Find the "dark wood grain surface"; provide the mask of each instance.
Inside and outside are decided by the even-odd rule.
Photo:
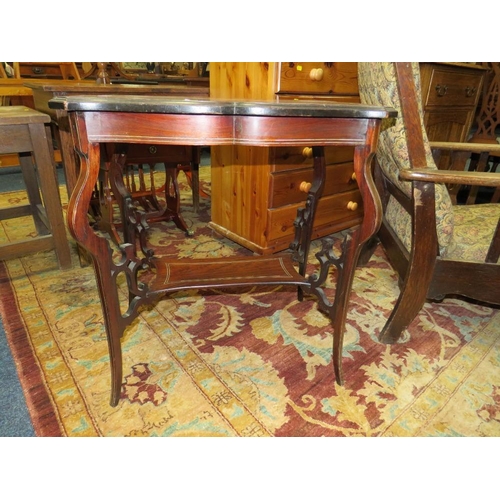
[[[81,171],[68,207],[68,224],[72,235],[90,254],[95,270],[106,328],[112,373],[111,405],[117,405],[121,393],[122,373],[121,339],[127,327],[137,316],[141,305],[149,304],[175,290],[278,284],[298,286],[298,300],[306,293],[318,296],[320,309],[329,315],[333,325],[333,364],[337,382],[343,383],[341,360],[346,316],[352,282],[361,250],[365,242],[375,234],[382,220],[382,207],[373,181],[371,165],[375,152],[382,120],[396,115],[394,110],[360,105],[302,101],[282,103],[275,102],[169,98],[157,96],[78,96],[54,97],[49,103],[52,108],[68,114],[73,142],[81,160]],[[119,155],[113,155],[109,166],[114,192],[119,193],[123,216],[125,244],[120,246],[122,257],[119,262],[114,261],[108,240],[97,234],[89,225],[88,214],[94,188],[102,166],[101,143],[197,145],[249,145],[262,147],[295,145],[312,146],[313,178],[308,187],[305,208],[299,210],[295,220],[296,234],[289,252],[269,257],[234,258],[217,260],[171,259],[156,258],[147,245],[147,226],[123,183]],[[346,238],[340,258],[333,254],[327,241],[319,255],[319,272],[309,276],[305,274],[315,215],[325,182],[326,170],[324,146],[354,146],[354,171],[364,206],[364,219]],[[123,312],[117,293],[116,276],[123,272],[127,279],[129,301],[127,310]],[[332,304],[322,289],[333,264],[337,269],[337,282],[335,298]],[[149,286],[139,279],[140,270],[148,269],[156,275]]]

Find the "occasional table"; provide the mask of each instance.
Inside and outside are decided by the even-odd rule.
[[[56,97],[49,102],[50,108],[69,117],[73,142],[81,159],[81,172],[69,203],[68,222],[71,234],[92,256],[103,312],[110,356],[111,372],[111,406],[118,404],[122,382],[122,357],[120,340],[129,324],[137,317],[139,306],[151,303],[172,292],[181,290],[278,284],[298,287],[300,300],[305,293],[317,295],[320,309],[328,314],[333,324],[333,363],[337,383],[343,384],[341,357],[346,313],[354,273],[363,244],[376,232],[381,222],[382,209],[372,176],[370,165],[375,152],[382,119],[397,116],[395,110],[362,105],[300,101],[283,103],[170,98],[151,96],[78,96]],[[155,257],[147,245],[146,228],[136,206],[132,203],[120,176],[116,176],[116,191],[121,193],[120,202],[126,215],[125,243],[120,246],[122,259],[113,259],[109,241],[90,229],[87,214],[101,165],[101,144],[124,144],[150,143],[181,146],[242,145],[267,147],[312,146],[314,161],[314,178],[305,188],[308,192],[305,208],[299,209],[295,223],[295,239],[288,251],[270,256],[208,259],[165,259]],[[345,238],[339,258],[332,251],[333,240],[326,238],[318,255],[318,272],[306,276],[306,268],[316,207],[323,188],[326,168],[323,146],[354,146],[354,169],[364,205],[364,220]],[[129,294],[129,308],[122,314],[115,279],[120,272],[126,276]],[[332,304],[323,289],[331,265],[335,265],[338,272],[335,297]],[[148,285],[140,281],[139,272],[146,268],[155,274],[154,278]],[[111,160],[111,171],[119,171],[120,155],[115,154]]]

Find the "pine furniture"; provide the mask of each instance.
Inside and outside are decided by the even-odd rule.
[[[257,253],[266,254],[285,249],[293,238],[294,213],[306,200],[306,189],[312,174],[312,160],[309,147],[284,150],[275,148],[259,149],[243,146],[225,147],[212,147],[212,227],[218,232]],[[311,99],[328,102],[359,102],[357,62],[210,62],[210,95],[214,98],[270,99],[280,101]],[[465,63],[431,63],[421,63],[424,101],[424,118],[430,141],[465,141],[470,131],[486,71],[482,66]],[[353,226],[362,219],[363,209],[352,168],[352,149],[346,148],[327,149],[328,175],[324,194],[319,207],[314,230],[314,238]],[[449,155],[443,152],[440,163],[443,168],[449,168]],[[253,169],[254,165],[266,165],[266,168]]]
[[[286,249],[294,237],[294,219],[298,208],[303,207],[307,197],[307,187],[312,179],[313,172],[312,143],[303,147],[275,148],[255,148],[244,145],[211,147],[211,176],[212,180],[211,227],[219,233],[259,254],[267,254]],[[224,99],[260,99],[291,102],[314,99],[320,102],[359,102],[356,63],[332,63],[210,62],[210,97]],[[362,204],[353,169],[353,148],[347,146],[326,149],[327,177],[324,193],[319,205],[314,230],[314,239],[359,224],[363,214]]]

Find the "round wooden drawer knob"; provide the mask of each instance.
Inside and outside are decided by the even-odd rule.
[[[314,68],[312,69],[311,70],[309,76],[312,81],[320,81],[324,78],[323,77],[324,72],[322,68]]]
[[[313,154],[313,149],[310,147],[305,147],[302,152],[302,155],[306,158],[312,158]]]
[[[354,211],[358,208],[358,204],[356,202],[350,201],[347,205],[347,209],[353,211]]]
[[[310,182],[302,181],[299,187],[300,191],[307,193],[308,193],[311,188],[312,184]]]

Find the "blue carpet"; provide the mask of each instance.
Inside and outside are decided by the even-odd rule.
[[[22,389],[18,378],[16,369],[6,337],[2,321],[0,320],[0,427],[0,437],[31,437],[35,436],[34,430],[31,421]]]
[[[0,429],[0,437],[33,437],[35,435],[20,382],[17,373],[16,369],[6,337],[2,319],[0,316]],[[3,168],[0,177],[0,192],[23,190],[25,187],[19,167]]]

